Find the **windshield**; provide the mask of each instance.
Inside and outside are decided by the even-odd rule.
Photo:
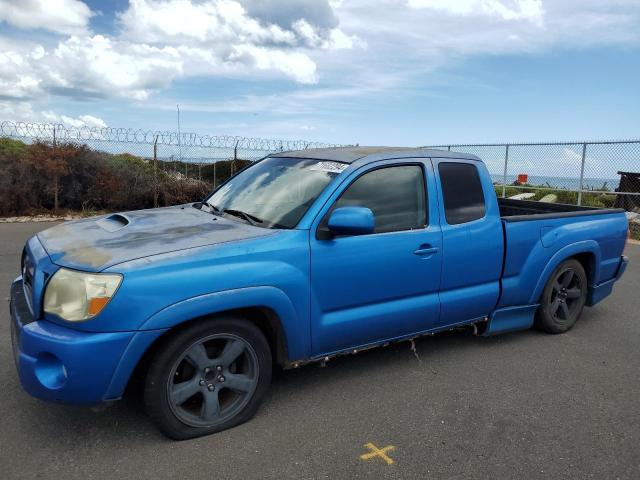
[[[206,202],[222,213],[227,211],[237,217],[253,219],[256,225],[274,228],[293,228],[299,221],[326,186],[349,165],[337,162],[290,158],[269,157],[241,172],[211,195]]]

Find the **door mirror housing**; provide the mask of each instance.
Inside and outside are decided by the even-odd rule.
[[[369,208],[357,206],[350,206],[346,207],[341,207],[334,210],[329,218],[327,226],[330,232],[334,235],[364,235],[374,233],[375,227],[375,218],[373,213]]]

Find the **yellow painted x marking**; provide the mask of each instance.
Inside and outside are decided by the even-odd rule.
[[[395,446],[391,445],[385,447],[381,449],[377,447],[372,443],[368,443],[363,446],[372,452],[363,454],[359,457],[363,460],[369,460],[376,457],[379,457],[385,461],[389,465],[393,464],[394,462],[386,453],[395,449]]]

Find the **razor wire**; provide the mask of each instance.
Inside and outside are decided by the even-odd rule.
[[[25,139],[82,143],[95,142],[125,143],[151,145],[153,144],[178,147],[232,148],[273,152],[319,148],[340,146],[336,144],[313,141],[280,139],[225,135],[203,135],[186,132],[162,131],[128,128],[104,127],[91,127],[87,126],[77,127],[56,123],[38,123],[7,121],[1,121],[0,126],[0,136]]]

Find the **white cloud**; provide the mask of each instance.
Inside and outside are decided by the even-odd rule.
[[[563,148],[561,158],[564,160],[573,162],[576,161],[581,161],[582,156],[578,152],[573,149],[569,148]]]
[[[234,53],[230,57],[231,60],[239,61],[243,64],[253,66],[259,70],[275,70],[280,71],[293,78],[301,83],[314,83],[317,81],[316,74],[316,64],[305,54],[294,52],[288,52],[249,45],[236,46]]]
[[[0,0],[0,22],[5,22],[18,28],[25,29],[42,29],[61,34],[78,35],[87,33],[89,20],[93,14],[87,5],[79,0]]]
[[[130,41],[161,46],[173,46],[182,54],[186,55],[185,64],[191,64],[189,56],[206,61],[204,65],[192,65],[197,72],[212,75],[216,73],[248,72],[252,70],[280,72],[300,83],[313,83],[317,82],[316,65],[310,54],[315,50],[349,49],[364,46],[357,37],[348,35],[336,27],[327,27],[315,25],[309,20],[299,17],[287,24],[285,18],[278,18],[278,24],[251,16],[238,0],[209,0],[201,2],[190,0],[131,0],[129,7],[118,15],[122,38]],[[324,12],[322,16],[311,9],[322,23],[330,22]],[[257,8],[258,3],[250,3],[250,8]],[[185,75],[194,71],[185,67]],[[317,6],[323,3],[315,0]],[[260,11],[264,17],[267,12]]]
[[[250,45],[268,47],[307,47],[313,49],[353,48],[357,39],[348,35],[338,27],[338,20],[327,0],[130,0],[128,8],[117,15],[124,38],[139,42],[194,46],[198,45],[218,49],[225,45]],[[347,45],[346,39],[350,39],[353,44]],[[341,40],[339,46],[336,37]]]
[[[12,102],[0,101],[0,121],[11,120],[11,121],[62,124],[73,127],[80,128],[84,127],[95,128],[103,128],[107,127],[107,123],[101,118],[92,115],[86,114],[75,117],[57,113],[51,110],[39,111],[35,111],[30,102]]]
[[[0,89],[3,96],[18,99],[27,99],[50,93],[74,97],[122,97],[144,102],[152,93],[168,88],[175,79],[188,76],[228,76],[249,75],[258,72],[278,72],[301,83],[313,83],[317,80],[315,63],[306,55],[294,50],[286,51],[248,44],[229,47],[222,58],[217,52],[200,47],[151,45],[143,43],[135,43],[97,35],[91,37],[72,37],[60,42],[52,49],[46,50],[41,46],[0,51]]]
[[[542,0],[408,0],[408,4],[411,8],[418,9],[431,9],[438,10],[457,15],[472,15],[474,14],[494,16],[498,17],[504,20],[528,20],[541,24],[544,11],[543,9]]]
[[[358,40],[332,25],[325,12],[321,16],[313,6],[309,9],[325,26],[314,25],[302,17],[286,27],[249,16],[241,4],[234,0],[131,0],[127,9],[117,14],[120,32],[110,35],[86,35],[86,22],[91,14],[87,6],[77,0],[56,0],[50,4],[56,6],[83,34],[73,35],[58,41],[56,45],[31,45],[27,42],[13,42],[0,38],[0,88],[2,96],[23,100],[49,94],[77,97],[122,97],[144,102],[153,93],[168,88],[175,79],[193,76],[284,76],[302,84],[317,83],[317,66],[312,57],[314,51],[342,50],[363,46]],[[44,20],[35,21],[38,11],[46,5],[29,0],[29,6],[23,10],[33,15],[33,23],[19,22],[11,16],[16,25],[26,28],[30,25],[44,26]],[[72,7],[85,14],[84,24],[67,11]],[[15,12],[12,7],[5,12]]]
[[[77,117],[72,117],[50,111],[41,112],[40,117],[41,118],[48,123],[62,124],[73,127],[78,128],[86,127],[91,128],[106,128],[107,124],[103,119],[90,115],[81,115]]]
[[[183,44],[187,42],[208,43],[215,47],[220,43],[261,45],[262,44],[274,44],[293,45],[296,39],[293,32],[287,31],[276,25],[264,25],[254,18],[248,16],[240,3],[232,0],[211,0],[199,3],[188,0],[131,0],[128,9],[118,15],[122,25],[124,37],[138,42],[172,44]]]
[[[342,111],[358,97],[426,95],[435,70],[446,69],[470,56],[537,53],[557,48],[579,48],[608,45],[640,45],[640,5],[637,0],[199,0],[130,0],[129,6],[119,13],[112,33],[94,36],[87,31],[91,10],[78,0],[26,1],[20,5],[31,6],[16,14],[15,2],[0,0],[0,19],[18,28],[47,28],[59,32],[77,33],[62,38],[38,37],[43,45],[20,38],[12,40],[0,37],[0,99],[28,102],[54,95],[73,97],[118,97],[146,102],[154,93],[169,89],[175,80],[193,77],[250,78],[255,80],[285,78],[299,84],[280,94],[255,95],[210,102],[203,98],[198,103],[213,110],[255,112],[267,110],[292,114],[322,110]],[[51,5],[58,5],[51,19],[62,12],[67,25],[42,20],[41,9],[51,12]],[[73,16],[69,6],[85,14]]]
[[[414,66],[449,64],[460,56],[477,55],[524,54],[558,48],[577,48],[623,44],[640,45],[640,3],[634,0],[382,0],[375,2],[365,0],[352,0],[334,5],[342,29],[368,42],[369,62],[382,60],[381,65],[393,64],[408,70]],[[320,72],[325,70],[325,65],[319,65]],[[362,57],[358,64],[363,64],[367,61]]]
[[[31,63],[40,60],[42,51],[40,47],[24,54],[20,52],[12,50],[0,50],[0,95],[7,97],[21,98],[26,97],[30,97],[40,93],[40,87],[41,79],[31,67]]]
[[[173,47],[158,47],[145,44],[133,44],[98,35],[91,37],[73,37],[59,44],[43,61],[48,71],[42,73],[52,88],[76,90],[78,94],[118,96],[142,100],[146,99],[152,91],[167,87],[171,81],[183,73],[183,61],[179,52]]]
[[[92,37],[71,37],[58,43],[56,47],[48,50],[39,45],[30,48],[0,51],[0,87],[4,96],[19,99],[26,99],[49,93],[54,93],[78,97],[105,96],[132,98],[138,100],[145,100],[151,92],[169,86],[172,80],[182,73],[183,63],[177,50],[172,47],[160,48],[143,44],[132,44],[97,35]]]
[[[295,116],[306,115],[316,118],[330,112],[335,113],[337,111],[352,112],[356,107],[358,99],[365,95],[375,95],[402,87],[402,79],[395,75],[382,73],[361,79],[355,79],[350,83],[337,87],[304,87],[278,94],[262,95],[247,95],[225,99],[220,101],[211,101],[201,100],[180,102],[181,110],[187,111],[217,113],[249,113],[268,112],[273,115],[280,116]],[[152,106],[162,110],[175,110],[175,102],[161,102]]]

